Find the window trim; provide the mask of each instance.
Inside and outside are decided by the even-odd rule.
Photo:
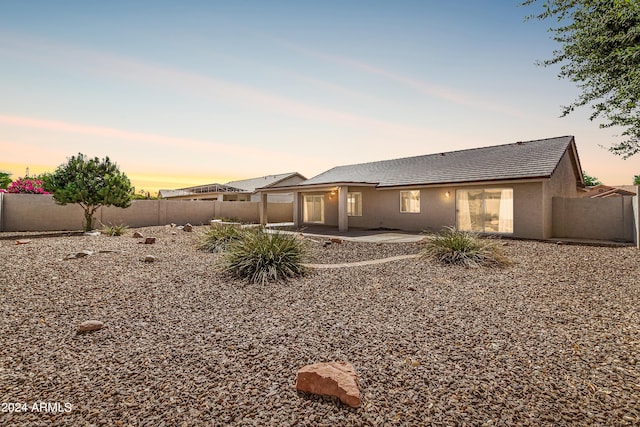
[[[352,217],[363,217],[362,210],[363,212],[362,205],[362,192],[348,192],[347,197],[347,216]],[[350,203],[350,198],[356,195],[356,199],[355,203]],[[355,208],[356,212],[354,213],[351,208],[353,205],[356,209]]]
[[[421,210],[421,190],[401,190],[399,199],[400,205],[400,213],[420,214]],[[415,200],[417,203],[417,210],[411,210],[412,206],[411,200],[411,193],[417,193],[417,200]],[[406,194],[409,193],[408,206],[408,210],[403,210],[403,194]]]

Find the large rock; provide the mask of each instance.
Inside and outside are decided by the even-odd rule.
[[[352,407],[359,407],[361,403],[360,398],[360,392],[358,384],[357,377],[354,367],[350,364],[346,362],[332,362],[326,363],[322,362],[305,366],[298,370],[296,381],[296,388],[298,391],[322,395],[333,396],[337,397],[345,404]]]
[[[100,321],[96,320],[88,320],[78,325],[77,330],[78,333],[84,333],[98,330],[103,328],[104,327],[104,323]]]
[[[134,238],[140,238],[144,237],[142,233],[138,231],[135,231],[132,236]]]
[[[156,242],[156,238],[154,237],[146,237],[144,241],[144,244],[155,244]]]
[[[189,223],[188,223],[183,226],[183,231],[188,232],[192,232],[193,228],[193,226]]]

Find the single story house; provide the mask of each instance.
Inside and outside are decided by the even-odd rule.
[[[242,201],[247,201],[260,202],[260,196],[256,190],[259,187],[267,188],[278,185],[283,186],[298,184],[307,178],[296,172],[289,173],[277,174],[242,180],[231,181],[225,184],[208,184],[172,190],[159,190],[159,197],[167,199],[194,200]],[[293,202],[293,193],[278,193],[268,196],[268,202],[274,203]]]
[[[447,226],[454,226],[461,230],[500,234],[522,238],[548,238],[552,236],[552,197],[577,198],[585,185],[574,136],[564,136],[516,143],[335,167],[298,184],[257,188],[263,196],[279,192],[292,192],[294,196],[293,217],[295,225],[299,228],[309,225],[323,225],[345,231],[351,228],[368,229],[393,229],[411,231],[438,231]],[[268,215],[266,203],[261,203],[261,221],[266,222]]]
[[[631,185],[613,186],[609,186],[601,184],[592,187],[588,187],[586,192],[581,196],[587,198],[606,198],[613,197],[634,196],[636,193],[636,187]]]

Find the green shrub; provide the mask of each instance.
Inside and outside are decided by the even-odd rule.
[[[103,225],[101,232],[109,236],[120,236],[124,234],[128,228],[128,226],[123,224],[119,224],[115,225],[111,224],[109,225]]]
[[[208,252],[221,252],[225,250],[231,242],[239,239],[241,230],[237,227],[232,225],[218,225],[214,226],[211,226],[209,230],[203,235],[198,245],[198,249]]]
[[[296,234],[275,232],[268,232],[261,228],[242,229],[240,239],[233,241],[228,248],[228,252],[224,254],[223,263],[223,269],[237,277],[246,279],[250,282],[264,284],[270,281],[277,281],[303,275],[305,270],[302,264],[305,253],[304,242],[298,238]]]
[[[449,264],[462,265],[468,267],[476,267],[480,266],[495,267],[501,267],[511,264],[510,260],[502,253],[501,249],[496,242],[485,238],[480,238],[477,233],[456,230],[454,227],[447,227],[439,233],[430,237],[421,253],[421,256],[439,261],[445,264]]]

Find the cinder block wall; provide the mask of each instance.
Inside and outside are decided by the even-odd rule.
[[[634,221],[632,203],[632,197],[588,198],[569,198],[553,197],[553,237],[560,238],[569,238],[634,242]]]
[[[155,226],[174,223],[180,225],[188,223],[195,225],[208,224],[211,219],[218,217],[232,218],[245,222],[259,222],[259,202],[227,202],[198,200],[194,201],[174,200],[135,200],[130,207],[125,209],[114,207],[104,207],[99,209],[94,216],[97,228],[102,224],[123,224],[133,227]],[[83,210],[77,203],[63,206],[55,204],[51,195],[11,194],[2,194],[0,201],[0,231],[56,231],[79,230],[83,229]],[[270,203],[268,207],[269,215],[269,222],[283,222],[292,221],[292,203]]]

